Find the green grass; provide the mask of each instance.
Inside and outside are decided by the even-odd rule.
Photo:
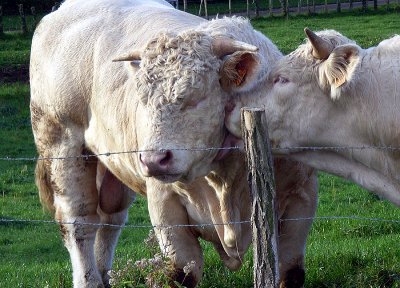
[[[32,35],[22,35],[22,33],[14,32],[6,33],[2,35],[0,33],[0,66],[14,66],[17,64],[28,64],[29,62],[30,51],[31,39]]]
[[[3,27],[4,31],[21,31],[22,29],[22,22],[20,16],[10,15],[6,15],[4,16],[3,17]],[[28,30],[28,31],[32,31],[34,28],[34,20],[33,16],[29,15],[26,14],[26,22]],[[37,24],[43,16],[43,15],[38,15],[37,18]]]
[[[381,41],[396,34],[400,34],[400,14],[395,12],[387,14],[382,10],[375,12],[364,13],[358,12],[344,12],[340,14],[335,13],[321,14],[309,17],[302,15],[291,17],[286,21],[279,17],[265,17],[253,20],[252,22],[255,28],[269,37],[281,50],[285,54],[294,50],[306,38],[303,29],[307,27],[315,31],[327,29],[335,29],[351,39],[355,40],[359,45],[365,48],[375,45]]]
[[[400,223],[345,219],[320,219],[316,218],[308,241],[306,263],[307,268],[306,287],[374,287],[400,287],[400,250],[398,245],[400,237]],[[0,222],[0,287],[71,287],[71,268],[67,251],[62,244],[57,225],[49,223],[11,222]],[[364,13],[349,13],[320,15],[311,17],[300,16],[292,17],[287,21],[279,17],[255,19],[253,25],[272,39],[283,52],[287,53],[297,47],[304,39],[303,27],[307,26],[314,30],[325,29],[336,29],[365,47],[377,44],[381,40],[400,32],[399,13]],[[318,216],[346,216],[353,215],[372,218],[400,219],[400,210],[386,201],[382,201],[373,195],[353,184],[333,176],[320,173],[320,186]],[[28,105],[29,99],[29,85],[16,83],[0,85],[0,157],[31,157],[36,155],[30,126]],[[28,219],[52,220],[50,216],[43,212],[38,199],[33,177],[34,165],[33,161],[10,161],[0,160],[0,218],[9,220]],[[252,264],[251,251],[246,255],[242,269],[237,272],[230,272],[222,264],[212,246],[202,241],[205,254],[205,270],[203,280],[199,287],[252,287]],[[124,267],[128,259],[139,259],[152,256],[150,250],[142,243],[148,233],[148,228],[127,228],[123,231],[117,247],[114,265],[116,269]],[[18,59],[28,64],[30,37],[15,33],[4,36],[0,40],[0,63],[10,63]],[[130,209],[129,224],[149,223],[146,200],[138,196],[138,200]]]
[[[207,6],[208,10],[208,15],[224,14],[228,14],[229,10],[229,1],[209,1]],[[246,1],[242,0],[231,0],[231,9],[232,13],[239,12],[247,12],[247,6]],[[187,9],[188,12],[193,14],[198,15],[199,10],[200,6],[200,1],[197,3],[189,3]],[[269,1],[265,0],[259,2],[259,10],[267,11],[269,8]],[[325,0],[309,0],[308,2],[311,10],[313,4],[318,5],[325,5]],[[280,0],[272,0],[272,8],[277,9],[282,8]],[[297,8],[299,4],[299,0],[288,0],[289,7]],[[255,7],[254,1],[249,1],[249,11],[250,15],[254,15]],[[301,0],[302,12],[306,9],[307,4],[307,0]],[[335,0],[326,0],[326,3],[331,4],[335,4],[338,2]],[[391,3],[391,9],[398,7],[399,2],[398,4]],[[373,5],[370,3],[368,3],[368,10],[373,10]],[[202,8],[201,15],[205,16],[205,10],[203,5]],[[349,3],[349,0],[341,0],[340,3]],[[181,0],[179,9],[183,10],[183,4]],[[386,5],[384,5],[384,9],[386,9]],[[353,0],[353,2],[359,2],[354,0]]]

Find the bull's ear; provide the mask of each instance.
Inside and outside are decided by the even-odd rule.
[[[360,47],[350,44],[337,46],[330,54],[328,58],[324,63],[324,68],[323,68],[326,79],[331,89],[331,97],[334,99],[338,99],[341,93],[341,89],[347,84],[350,83],[360,59]]]
[[[220,70],[220,82],[223,89],[227,91],[233,91],[242,92],[247,91],[253,88],[256,84],[261,67],[259,56],[257,52],[237,51],[230,55],[226,56]]]

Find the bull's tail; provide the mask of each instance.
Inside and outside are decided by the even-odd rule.
[[[36,165],[35,174],[35,182],[38,188],[39,192],[40,201],[44,209],[50,211],[53,215],[55,211],[54,202],[54,192],[51,185],[49,177],[49,172],[47,167],[45,161],[38,160]]]

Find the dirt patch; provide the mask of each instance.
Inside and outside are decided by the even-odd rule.
[[[3,83],[23,82],[28,83],[29,81],[29,65],[27,64],[19,64],[21,65],[5,66],[1,66],[0,69],[0,84]]]

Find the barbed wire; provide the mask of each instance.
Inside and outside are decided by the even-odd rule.
[[[231,222],[219,223],[212,223],[190,224],[176,224],[172,225],[160,224],[155,225],[149,224],[127,224],[119,225],[115,224],[99,223],[77,222],[78,221],[71,222],[65,221],[49,220],[27,219],[0,219],[0,223],[23,223],[46,224],[72,225],[90,226],[99,227],[127,228],[136,228],[167,229],[177,227],[177,228],[182,227],[180,228],[189,227],[201,227],[218,226],[222,226],[238,224],[248,224],[252,222],[249,220]]]
[[[216,148],[218,147],[192,148],[181,148],[155,149],[135,150],[115,152],[107,152],[96,154],[92,154],[72,156],[48,157],[7,157],[9,156],[4,157],[0,157],[0,160],[9,161],[30,161],[53,160],[66,160],[70,159],[89,158],[105,156],[108,157],[112,155],[126,154],[130,154],[148,152],[161,152],[169,150],[170,151],[202,151],[225,150],[239,150],[240,147],[235,146],[233,147],[224,147]]]
[[[6,156],[0,157],[0,161],[32,161],[55,160],[74,160],[82,158],[86,159],[103,156],[108,157],[113,155],[128,154],[141,153],[145,152],[149,152],[178,151],[192,151],[196,152],[201,151],[208,151],[231,150],[243,150],[243,148],[236,146],[231,147],[214,147],[192,148],[172,148],[152,149],[136,150],[113,152],[108,152],[93,154],[70,156],[46,157],[33,156],[21,157],[16,157]],[[323,146],[292,146],[294,147],[289,147],[273,148],[270,150],[275,151],[289,150],[298,151],[300,150],[305,151],[332,151],[355,150],[367,150],[372,149],[379,150],[396,151],[400,151],[400,147],[390,146]]]
[[[75,225],[86,226],[102,227],[123,228],[137,228],[160,229],[182,228],[189,227],[198,227],[203,228],[213,226],[221,226],[241,224],[250,224],[251,220],[236,221],[221,223],[211,223],[189,224],[172,224],[174,225],[160,224],[155,225],[148,223],[150,224],[127,224],[119,225],[115,224],[99,223],[78,222],[76,221],[72,222],[64,221],[51,220],[29,219],[5,219],[0,219],[0,223],[18,223],[41,224]],[[354,215],[348,216],[323,216],[309,217],[291,218],[279,219],[279,222],[295,221],[326,220],[352,220],[363,221],[378,222],[400,224],[400,219],[393,219],[375,218],[358,216]]]
[[[162,225],[140,224],[142,225],[130,224],[119,225],[100,223],[68,222],[61,222],[54,220],[43,220],[21,219],[0,219],[0,223],[39,223],[58,224],[71,225],[75,224],[80,225],[88,225],[100,227],[107,226],[107,227],[128,228],[153,228],[188,227],[202,227],[241,224],[250,223],[250,220],[236,222],[216,223],[190,224]],[[242,148],[235,146],[233,147],[216,147],[194,148],[176,148],[160,149],[136,150],[116,152],[108,152],[96,154],[81,155],[64,157],[0,157],[0,160],[9,161],[30,161],[53,160],[62,160],[97,157],[105,156],[108,157],[112,155],[147,152],[162,151],[170,150],[175,151],[183,150],[188,151],[201,151],[224,150],[241,150]],[[290,147],[274,148],[271,150],[312,150],[316,151],[325,150],[334,150],[338,151],[343,150],[359,150],[370,149],[387,150],[391,151],[400,150],[400,147],[386,146],[341,146],[311,147],[299,146],[297,147]],[[400,220],[377,218],[372,218],[356,216],[317,216],[319,217],[292,218],[280,219],[279,222],[290,221],[327,220],[341,220],[345,219],[352,220],[375,221],[395,223],[400,223]]]

